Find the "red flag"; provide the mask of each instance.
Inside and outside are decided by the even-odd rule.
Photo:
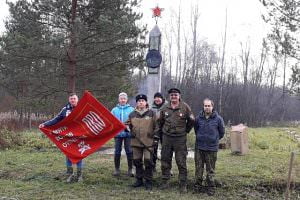
[[[110,111],[105,108],[99,101],[88,92],[85,92],[83,96],[80,100],[77,105],[71,113],[64,119],[55,125],[42,128],[40,130],[46,134],[66,156],[70,159],[72,163],[76,163],[99,149],[105,143],[112,138],[122,130],[125,129],[125,125],[112,115]]]

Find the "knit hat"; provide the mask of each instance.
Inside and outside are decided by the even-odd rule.
[[[138,100],[143,99],[146,101],[147,101],[147,96],[143,94],[140,94],[136,96],[136,102],[138,102]]]
[[[124,92],[122,92],[119,94],[119,98],[122,97],[126,97],[124,98],[128,99],[128,95]]]
[[[164,99],[162,94],[159,92],[158,92],[154,94],[154,98],[158,97],[159,98]]]

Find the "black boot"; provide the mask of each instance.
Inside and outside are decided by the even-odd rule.
[[[210,178],[212,177],[207,176],[206,179],[207,189],[206,193],[210,196],[213,196],[215,193],[215,183],[214,179]]]
[[[146,180],[145,183],[145,189],[148,190],[152,190],[152,181],[150,180]]]
[[[179,189],[181,193],[187,193],[187,183],[183,181],[181,183],[180,181]]]
[[[121,155],[114,155],[114,160],[115,170],[113,174],[113,176],[120,176],[120,161]]]
[[[143,163],[142,159],[134,159],[133,162],[136,169],[136,177],[139,178],[143,178],[144,176],[144,172]]]
[[[197,180],[194,185],[194,188],[195,192],[200,193],[204,193],[206,191],[204,186],[203,185],[203,181],[201,180]]]
[[[136,182],[131,186],[135,187],[139,187],[143,186],[143,180],[144,172],[142,159],[134,159],[133,162],[135,166],[136,170]]]
[[[67,167],[67,169],[66,173],[68,176],[73,174],[73,167]]]
[[[206,192],[208,196],[213,196],[215,193],[215,187],[209,186],[208,185],[207,190]]]
[[[131,186],[135,188],[143,186],[143,179],[141,178],[136,178],[136,179],[135,183]]]
[[[156,166],[154,166],[153,169],[153,173],[157,173]]]
[[[169,188],[169,180],[163,179],[161,184],[160,188],[164,190]]]
[[[132,154],[128,154],[127,157],[128,169],[128,173],[126,174],[130,177],[134,177],[133,168],[133,154],[131,153]]]
[[[147,180],[152,180],[153,176],[153,161],[150,159],[145,159],[144,161],[145,165],[144,178]]]

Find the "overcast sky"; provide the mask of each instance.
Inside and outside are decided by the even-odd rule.
[[[9,12],[8,7],[5,2],[5,0],[0,0],[0,32],[3,32],[4,30],[4,22],[3,22],[6,17],[8,16]]]
[[[182,16],[183,26],[190,26],[189,22],[191,15],[191,6],[197,4],[199,9],[200,16],[199,20],[198,33],[200,37],[205,38],[211,43],[218,45],[221,45],[224,32],[225,20],[225,14],[227,8],[227,50],[230,55],[237,56],[241,50],[240,42],[244,42],[249,41],[251,48],[257,52],[261,45],[262,39],[267,33],[266,25],[261,18],[261,14],[264,10],[263,6],[260,4],[259,0],[142,0],[139,10],[143,13],[143,19],[141,23],[148,24],[149,32],[155,24],[155,20],[152,17],[152,12],[151,8],[153,8],[157,5],[163,9],[162,16],[159,20],[158,23],[163,35],[167,29],[173,16],[176,11],[178,13],[179,4],[180,5]],[[9,14],[7,5],[6,5],[5,0],[0,0],[0,32],[4,32],[4,25],[3,21]]]
[[[191,7],[193,5],[198,4],[200,14],[199,25],[199,32],[200,36],[207,37],[208,40],[214,43],[220,43],[222,35],[224,31],[225,17],[225,12],[227,7],[228,19],[228,37],[233,38],[237,41],[249,38],[254,41],[260,40],[266,32],[261,16],[262,7],[258,0],[180,0],[142,0],[140,10],[144,16],[143,20],[146,25],[147,23],[150,30],[154,25],[155,21],[152,17],[152,9],[157,5],[165,9],[162,13],[162,18],[160,18],[158,23],[161,28],[170,22],[170,18],[174,12],[178,12],[179,5],[181,5],[181,10],[183,17],[183,21],[189,21],[190,17]],[[3,20],[8,16],[9,12],[5,0],[0,0],[0,32],[3,32],[4,28]],[[9,0],[12,1],[16,0]]]

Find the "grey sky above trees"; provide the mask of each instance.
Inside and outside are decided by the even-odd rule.
[[[235,0],[229,0],[221,10],[214,9],[219,5],[213,4],[204,6],[200,0],[179,5],[178,1],[174,1],[172,8],[164,11],[167,17],[162,13],[163,18],[158,20],[163,34],[163,46],[162,50],[163,58],[163,85],[162,90],[165,95],[168,88],[176,86],[183,91],[183,96],[196,114],[201,110],[202,98],[211,97],[215,102],[215,108],[224,118],[226,122],[238,123],[242,122],[251,125],[264,125],[271,121],[282,121],[299,120],[300,111],[299,100],[294,96],[288,94],[288,79],[286,75],[282,81],[283,69],[286,72],[292,62],[273,52],[268,40],[261,38],[255,41],[248,34],[242,35],[238,34],[232,24],[238,17],[243,18],[243,11],[252,8],[248,4]],[[52,105],[45,112],[51,112],[56,106],[64,101],[62,92],[66,91],[66,67],[69,26],[67,21],[70,8],[68,2],[61,0],[59,6],[49,3],[50,7],[38,5],[42,7],[29,6],[29,10],[20,4],[20,9],[12,10],[13,17],[9,24],[7,33],[2,36],[2,50],[0,55],[2,59],[1,71],[0,75],[6,78],[1,81],[2,86],[0,95],[10,94],[16,98],[19,103],[15,105],[21,110],[30,108],[40,112],[46,105],[36,100],[42,96]],[[130,9],[119,5],[128,5],[126,0],[108,0],[95,7],[96,1],[90,0],[91,5],[80,5],[79,16],[76,26],[77,32],[78,51],[77,58],[78,67],[76,83],[79,87],[79,91],[90,89],[110,107],[114,104],[115,95],[122,90],[128,91],[133,96],[136,91],[133,86],[141,87],[139,83],[146,74],[143,59],[144,48],[146,44],[143,20],[130,14]],[[202,34],[212,27],[216,28],[214,34],[219,41],[213,42]],[[244,31],[251,33],[259,33],[260,29],[246,23]],[[152,14],[150,8],[154,6],[135,8],[134,11]],[[149,19],[148,31],[152,28],[153,19]],[[213,10],[207,17],[205,8]],[[138,75],[134,74],[133,70],[139,70]],[[14,79],[17,85],[10,84]],[[235,13],[233,7],[239,11]],[[27,12],[20,12],[23,8]]]

